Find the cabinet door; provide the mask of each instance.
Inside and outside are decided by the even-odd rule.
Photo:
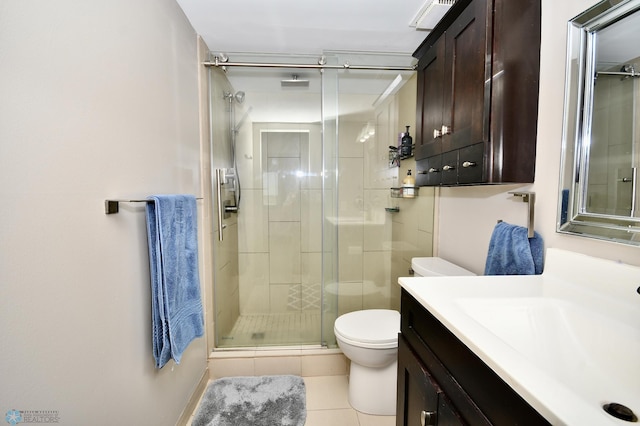
[[[438,407],[438,392],[432,383],[426,370],[418,360],[404,339],[400,338],[398,352],[398,396],[396,422],[396,426],[419,426],[424,422],[425,425],[430,424],[435,424]],[[425,417],[428,415],[434,421],[430,421]]]
[[[396,421],[396,426],[426,426],[430,425],[447,426],[462,426],[466,424],[461,418],[455,408],[415,353],[403,338],[399,338],[398,359],[398,397]]]
[[[443,116],[443,100],[444,88],[443,84],[444,74],[445,46],[445,39],[442,35],[420,60],[418,72],[417,117],[416,125],[418,129],[415,157],[417,161],[440,153],[442,140],[437,132],[441,131]]]
[[[473,0],[446,31],[446,71],[444,85],[450,92],[444,95],[444,108],[442,146],[444,152],[464,147],[488,140],[488,130],[491,89],[490,66],[491,57],[490,50],[487,46],[487,33],[492,30],[487,21],[487,0]]]
[[[463,421],[453,405],[444,393],[440,393],[438,399],[437,426],[462,426],[467,424]]]

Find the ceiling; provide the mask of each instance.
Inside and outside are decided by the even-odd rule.
[[[195,30],[203,39],[213,54],[227,53],[231,62],[263,62],[317,64],[320,57],[326,54],[333,64],[409,66],[416,61],[411,56],[429,32],[410,26],[427,0],[203,0],[177,0]],[[261,122],[315,122],[319,120],[320,75],[318,70],[281,69],[226,67],[226,75],[234,89],[247,92],[243,108],[250,111],[250,120]],[[371,113],[373,104],[397,76],[399,72],[361,72],[350,70],[340,72],[340,116],[361,117]],[[307,89],[282,89],[279,81],[291,78],[294,73],[311,82]],[[403,72],[403,84],[414,72]]]
[[[213,52],[293,53],[319,55],[328,50],[412,53],[426,36],[427,32],[410,27],[410,23],[426,0],[271,0],[177,0],[194,28]]]

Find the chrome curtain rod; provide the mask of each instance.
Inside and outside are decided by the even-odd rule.
[[[627,72],[619,71],[621,72],[603,71],[599,71],[595,73],[598,75],[611,75],[633,77],[640,77],[640,72],[630,71],[631,72]]]
[[[366,70],[377,70],[400,71],[416,71],[417,65],[409,67],[375,66],[359,65],[352,65],[348,63],[345,63],[341,65],[330,65],[321,63],[315,64],[303,64],[281,63],[265,63],[243,62],[221,62],[217,56],[214,61],[206,61],[202,64],[207,67],[244,67],[267,68],[288,68],[311,69],[343,69]]]

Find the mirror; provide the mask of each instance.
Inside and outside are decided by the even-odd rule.
[[[568,27],[563,143],[557,228],[558,232],[636,245],[640,245],[640,130],[640,0],[607,0],[599,3],[570,21]]]

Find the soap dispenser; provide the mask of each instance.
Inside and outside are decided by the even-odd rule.
[[[411,173],[411,168],[407,172],[407,176],[403,179],[402,192],[403,198],[415,198],[415,179]]]
[[[412,156],[412,152],[413,144],[411,135],[409,134],[409,130],[410,126],[406,126],[406,131],[403,135],[401,140],[400,153],[401,158],[408,158]]]

